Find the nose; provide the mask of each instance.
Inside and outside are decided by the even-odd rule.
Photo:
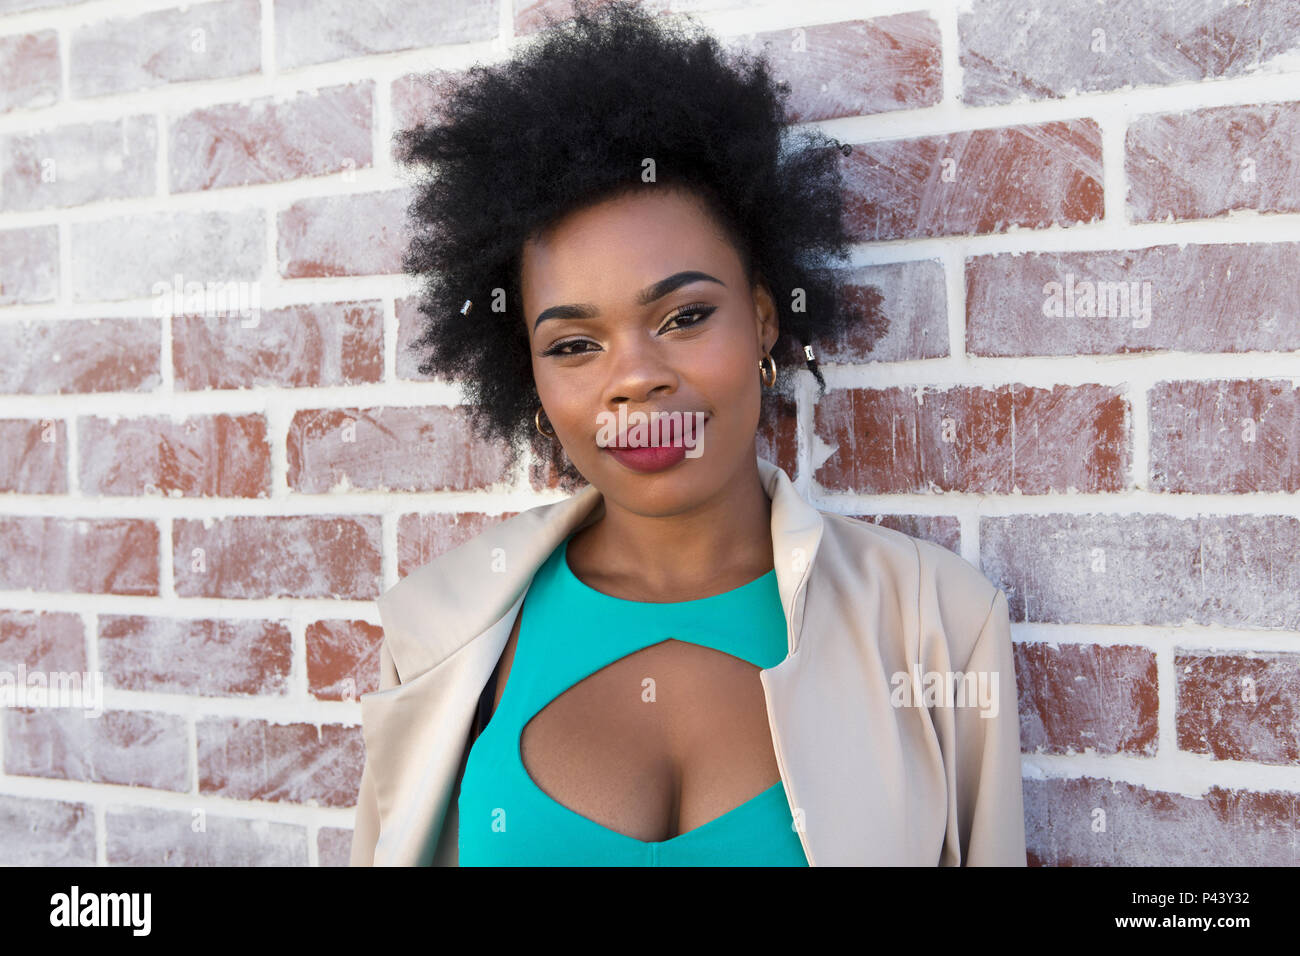
[[[613,408],[623,404],[634,406],[645,403],[657,395],[670,394],[678,388],[678,375],[659,343],[650,338],[638,335],[611,343],[613,354],[604,395],[604,407]]]

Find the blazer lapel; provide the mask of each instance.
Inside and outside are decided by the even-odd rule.
[[[401,682],[397,686],[361,695],[364,741],[375,784],[380,826],[373,860],[376,866],[419,866],[456,862],[454,823],[452,800],[462,773],[479,696],[496,666],[535,573],[565,537],[604,516],[603,497],[593,485],[567,499],[528,510],[499,523],[413,572],[378,600],[384,634]],[[793,717],[794,689],[790,676],[797,670],[807,579],[823,534],[822,515],[799,495],[782,469],[758,458],[759,475],[772,502],[771,527],[777,584],[786,616],[790,654],[782,664],[761,673],[779,755],[799,748],[799,742],[774,725]],[[791,807],[803,806],[814,820],[816,795],[799,781],[785,780]],[[812,858],[818,847],[801,831],[806,853]]]

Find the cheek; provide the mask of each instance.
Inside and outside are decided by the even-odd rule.
[[[547,416],[555,427],[567,432],[586,432],[596,427],[593,409],[598,408],[600,395],[599,385],[595,381],[587,382],[581,375],[575,374],[570,370],[568,374],[557,374],[546,367],[546,360],[534,363],[534,379],[541,402],[545,408]]]
[[[755,359],[752,363],[746,356],[753,349],[747,348],[745,342],[737,340],[718,350],[711,350],[700,370],[702,380],[710,383],[710,390],[736,398],[749,391],[758,380],[759,371]]]

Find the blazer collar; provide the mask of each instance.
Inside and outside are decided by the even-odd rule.
[[[379,599],[382,614],[388,605],[418,600],[436,614],[436,627],[386,629],[390,652],[403,683],[440,664],[472,640],[490,630],[525,593],[538,569],[567,535],[600,519],[604,513],[604,497],[595,486],[589,485],[568,499],[528,509],[488,528],[469,541],[422,566]],[[796,650],[800,639],[802,606],[796,607],[799,589],[821,541],[824,519],[796,490],[785,471],[761,458],[756,459],[762,484],[771,501],[771,531],[775,569],[781,601],[786,612],[790,654]]]

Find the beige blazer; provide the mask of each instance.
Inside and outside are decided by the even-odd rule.
[[[760,477],[771,500],[771,530],[777,582],[787,621],[789,654],[779,665],[760,671],[775,753],[796,830],[810,865],[1026,865],[1016,688],[1006,596],[969,563],[945,548],[871,523],[816,509],[800,496],[783,470],[759,458]],[[593,485],[564,500],[535,507],[498,523],[410,574],[378,599],[384,634],[380,649],[380,689],[360,696],[366,756],[359,792],[350,865],[422,866],[457,865],[459,792],[466,758],[477,732],[478,700],[497,664],[535,573],[565,536],[603,516],[603,497]],[[949,696],[937,693],[955,671]]]

